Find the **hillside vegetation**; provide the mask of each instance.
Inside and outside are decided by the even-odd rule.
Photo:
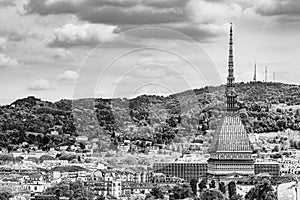
[[[53,103],[32,97],[17,100],[9,105],[0,106],[0,147],[12,150],[17,148],[21,145],[34,144],[45,150],[58,146],[67,146],[73,144],[77,135],[86,135],[90,139],[99,138],[99,145],[105,147],[121,143],[127,139],[131,140],[150,141],[155,144],[167,144],[173,142],[182,142],[194,140],[195,136],[205,135],[207,130],[216,128],[219,119],[222,115],[222,111],[225,105],[224,86],[206,87],[167,96],[142,95],[133,99],[97,99],[62,100]],[[300,130],[300,111],[296,105],[300,105],[300,86],[277,83],[236,83],[236,89],[239,95],[240,114],[248,132],[267,132],[282,131],[286,129]],[[286,106],[280,109],[279,105]]]

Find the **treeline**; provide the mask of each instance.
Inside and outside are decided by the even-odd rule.
[[[46,147],[69,144],[71,142],[66,138],[73,138],[79,135],[85,135],[91,138],[100,138],[105,143],[117,143],[126,139],[135,140],[149,140],[154,143],[165,144],[175,141],[179,142],[189,137],[193,134],[205,134],[207,130],[216,128],[225,106],[224,85],[216,87],[205,87],[168,96],[143,95],[132,99],[121,98],[109,99],[81,99],[73,101],[69,100],[62,100],[52,103],[33,97],[29,97],[18,100],[9,105],[0,107],[0,147],[6,144],[16,145],[23,142],[32,143],[39,143]],[[236,84],[236,89],[239,95],[239,104],[241,116],[248,131],[258,133],[265,132],[282,131],[287,129],[300,130],[300,111],[293,109],[272,109],[271,105],[282,103],[289,105],[300,105],[300,86],[277,83],[240,83]],[[36,135],[28,135],[27,132],[39,133]],[[57,136],[52,136],[54,131]]]

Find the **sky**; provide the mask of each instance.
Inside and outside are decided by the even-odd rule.
[[[233,22],[235,75],[237,82],[247,82],[253,79],[254,64],[257,63],[257,79],[263,82],[265,67],[268,66],[268,80],[273,82],[273,73],[277,74],[274,80],[286,83],[299,84],[300,20],[300,0],[154,0],[0,0],[0,93],[0,104],[9,104],[17,99],[33,95],[44,100],[55,101],[62,99],[97,97],[107,98],[114,97],[123,97],[130,98],[143,94],[166,95],[209,85],[218,85],[226,82],[228,55],[228,40],[230,23]]]

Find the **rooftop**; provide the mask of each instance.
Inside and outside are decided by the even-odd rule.
[[[234,113],[228,113],[222,120],[220,125],[221,125],[217,130],[215,134],[213,142],[212,147],[210,150],[211,153],[225,152],[226,153],[231,152],[229,153],[239,152],[252,153],[252,151],[247,133],[238,114]]]

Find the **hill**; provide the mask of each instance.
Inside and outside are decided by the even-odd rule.
[[[95,99],[61,100],[57,102],[48,102],[31,96],[23,99],[19,99],[9,105],[0,106],[0,147],[9,148],[10,150],[18,148],[22,144],[34,144],[39,148],[46,150],[52,147],[74,145],[76,135],[86,135],[90,139],[99,138],[99,145],[103,150],[123,142],[126,138],[131,140],[150,141],[157,144],[167,144],[173,142],[193,141],[198,136],[205,136],[207,130],[216,128],[219,119],[222,115],[225,104],[224,85],[215,87],[206,87],[199,89],[191,90],[165,97],[152,95],[144,95],[131,99],[103,99],[99,98]],[[286,129],[300,130],[300,111],[298,107],[300,103],[300,86],[280,83],[273,83],[252,82],[248,83],[237,83],[236,87],[239,97],[240,114],[248,132],[267,132],[282,131]],[[142,146],[147,143],[140,142]]]

